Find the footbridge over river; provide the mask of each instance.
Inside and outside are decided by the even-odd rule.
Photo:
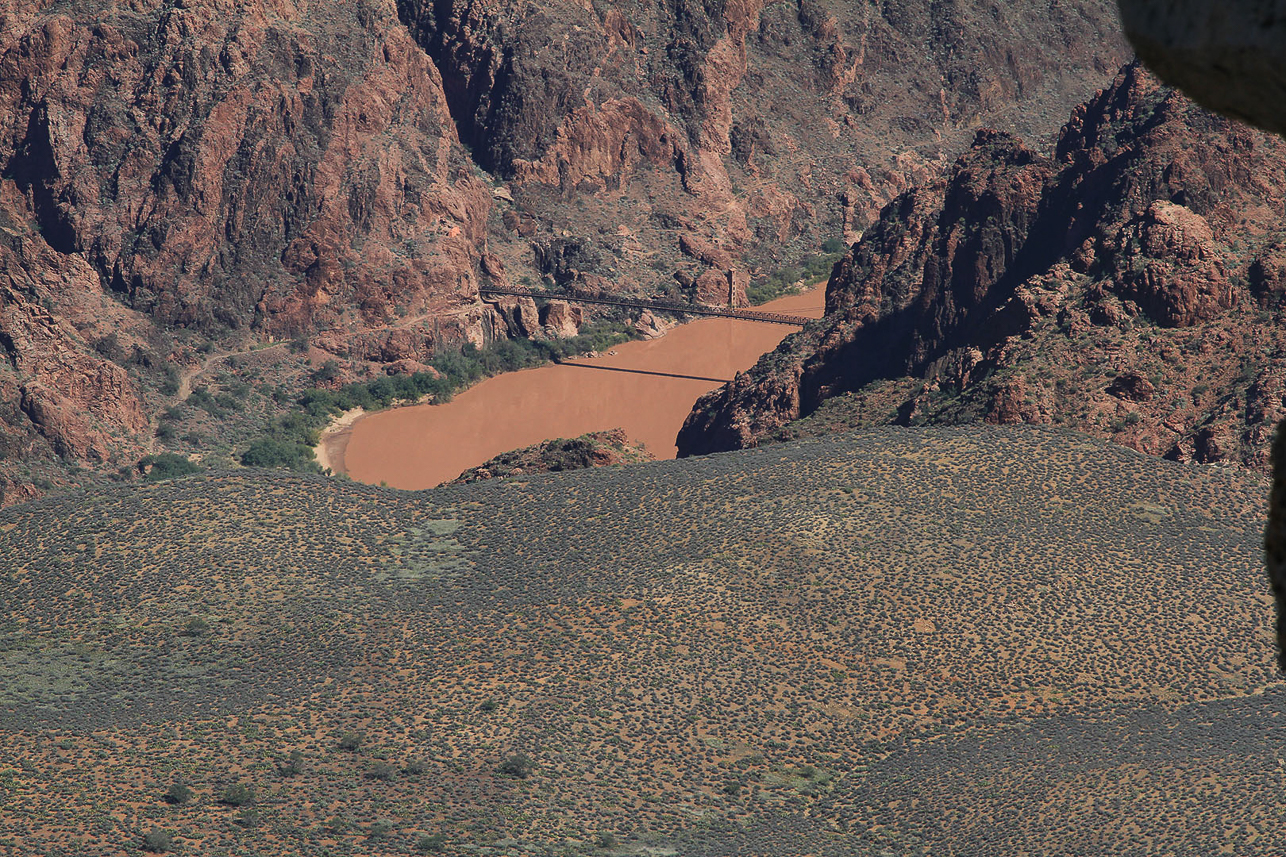
[[[745,309],[711,307],[683,302],[637,299],[599,294],[561,293],[535,289],[501,288],[484,287],[479,289],[480,295],[500,295],[526,297],[537,299],[556,299],[570,302],[599,304],[634,308],[653,309],[668,312],[733,318],[743,320],[803,327],[813,319],[807,317]]]

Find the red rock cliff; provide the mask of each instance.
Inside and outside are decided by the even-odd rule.
[[[1011,138],[984,131],[948,176],[897,198],[836,267],[827,288],[828,318],[788,340],[752,370],[699,402],[679,437],[683,454],[751,446],[771,436],[871,422],[1057,422],[1181,460],[1230,461],[1265,467],[1272,426],[1286,411],[1286,338],[1282,333],[1282,213],[1286,197],[1286,147],[1280,140],[1213,116],[1130,65],[1109,88],[1076,110],[1050,157],[1039,157]],[[811,427],[783,427],[812,414]]]

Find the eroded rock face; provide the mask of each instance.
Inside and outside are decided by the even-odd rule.
[[[1002,133],[983,133],[947,176],[895,199],[837,267],[827,289],[828,317],[791,337],[746,375],[700,400],[679,436],[681,455],[744,447],[769,438],[870,423],[1030,422],[1063,424],[1152,453],[1186,461],[1228,461],[1266,470],[1272,427],[1286,412],[1286,330],[1280,281],[1282,233],[1286,233],[1286,143],[1208,113],[1132,64],[1105,90],[1074,112],[1051,156],[1042,156]]]
[[[815,249],[819,238],[860,231],[892,196],[932,174],[965,145],[978,118],[1047,134],[1071,105],[1125,57],[1110,3],[1093,0],[1059,4],[1053,15],[1044,4],[1012,4],[998,17],[987,3],[933,4],[919,0],[889,8],[813,0],[799,4],[688,1],[592,5],[546,0],[498,4],[464,0],[397,0],[397,14],[441,71],[445,97],[459,132],[480,165],[506,180],[515,205],[502,217],[510,236],[537,240],[540,269],[560,283],[574,281],[578,273],[609,274],[607,268],[662,285],[632,251],[659,252],[694,281],[708,268],[721,272],[776,267],[788,255]],[[574,241],[607,257],[604,265],[560,264],[543,234]],[[1038,46],[1056,42],[1063,46],[1058,58]],[[683,269],[693,258],[704,268]]]
[[[0,405],[5,415],[0,425],[0,459],[39,458],[48,453],[89,466],[140,456],[151,429],[137,390],[124,369],[94,351],[92,341],[108,333],[127,331],[121,311],[103,293],[96,275],[82,259],[53,252],[43,241],[11,237],[7,244],[0,244],[0,355],[6,360],[0,374]],[[17,489],[6,494],[19,499],[30,494]]]
[[[1209,0],[1119,0],[1123,21],[1140,57],[1166,81],[1177,86],[1209,108],[1275,132],[1286,135],[1286,4],[1278,0],[1235,0],[1226,3]],[[1267,569],[1277,603],[1277,632],[1280,668],[1286,669],[1286,423],[1282,423],[1286,393],[1279,368],[1273,367],[1258,376],[1245,395],[1247,420],[1253,427],[1259,466],[1266,464],[1263,450],[1269,439],[1269,426],[1278,423],[1272,454],[1273,482],[1265,541]],[[1279,304],[1283,286],[1283,252],[1281,242],[1272,242],[1248,269],[1252,288],[1262,307]],[[1229,419],[1204,427],[1195,444],[1199,453],[1221,458],[1230,442]]]
[[[476,255],[492,199],[489,189],[465,168],[435,67],[381,3],[323,4],[304,9],[269,2],[227,3],[209,0],[177,6],[156,3],[128,13],[106,3],[94,14],[16,13],[0,46],[0,157],[51,248],[80,255],[134,307],[168,324],[256,325],[270,334],[386,319],[395,306],[448,306],[473,298]]]

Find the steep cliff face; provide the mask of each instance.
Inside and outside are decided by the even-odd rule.
[[[268,334],[338,325],[354,314],[367,325],[388,319],[395,304],[443,308],[473,295],[475,253],[490,209],[490,189],[472,175],[454,136],[435,67],[380,3],[293,5],[282,2],[224,3],[213,1],[181,4],[84,4],[11,15],[0,60],[0,135],[5,175],[23,194],[42,236],[56,252],[81,255],[130,306],[169,324],[256,325]]]
[[[386,6],[376,3],[300,5],[272,2],[211,2],[10,4],[0,17],[0,241],[1,343],[10,363],[0,385],[6,460],[50,457],[96,466],[134,458],[153,441],[137,384],[129,379],[119,354],[92,347],[110,334],[145,343],[160,360],[174,347],[169,331],[188,327],[205,335],[247,328],[259,339],[316,332],[337,351],[379,360],[390,350],[428,356],[436,338],[480,339],[486,310],[477,304],[478,260],[493,196],[457,141],[435,68]],[[433,317],[433,335],[395,322],[405,315]]]
[[[1282,213],[1286,195],[1286,148],[1281,141],[1207,113],[1131,65],[1108,88],[1074,112],[1050,157],[1039,157],[1012,138],[984,131],[946,177],[899,197],[835,268],[826,294],[831,316],[785,342],[751,371],[699,402],[680,435],[680,451],[689,454],[754,445],[764,439],[860,423],[919,423],[969,421],[1061,423],[1180,460],[1233,461],[1264,468],[1273,424],[1286,412],[1286,340],[1282,326]]]
[[[827,0],[767,4],[759,0],[665,0],[588,4],[534,0],[503,4],[466,0],[398,0],[398,14],[442,72],[446,99],[457,127],[479,164],[508,181],[516,202],[506,228],[568,231],[600,246],[607,262],[592,273],[609,276],[627,272],[642,285],[666,283],[673,267],[694,281],[706,270],[770,268],[834,235],[857,235],[892,196],[935,172],[962,148],[980,120],[1039,136],[1053,131],[1064,113],[1125,58],[1111,3],[1090,0],[1046,6],[984,2],[856,4]],[[715,258],[687,251],[698,244],[715,248]]]

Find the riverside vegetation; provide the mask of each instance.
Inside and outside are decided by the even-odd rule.
[[[517,478],[411,493],[276,471],[207,474],[25,504],[0,517],[0,815],[1,845],[16,856],[70,848],[87,855],[171,849],[204,854],[810,854],[814,855],[1279,853],[1286,845],[1277,813],[1286,700],[1273,673],[1269,599],[1259,566],[1265,479],[1248,471],[1174,464],[1058,429],[977,427],[946,429],[879,429],[706,458]]]
[[[314,387],[305,391],[297,401],[297,408],[273,420],[259,436],[253,439],[239,457],[240,463],[249,467],[280,467],[300,471],[318,471],[314,453],[321,429],[335,416],[353,408],[380,409],[399,402],[448,401],[453,394],[489,376],[539,365],[550,360],[611,347],[632,338],[628,327],[618,322],[603,322],[579,335],[565,339],[534,340],[530,339],[501,340],[481,349],[467,343],[459,352],[450,351],[433,358],[429,371],[380,377],[368,382],[349,384],[333,389]],[[312,376],[319,381],[327,380],[326,365]]]

